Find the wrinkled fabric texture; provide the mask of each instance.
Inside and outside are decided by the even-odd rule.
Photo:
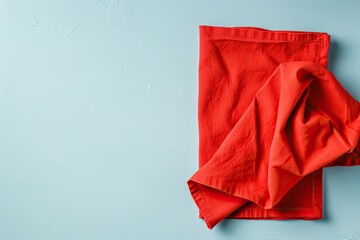
[[[330,36],[325,33],[286,31],[276,31],[247,27],[222,27],[200,26],[199,98],[198,102],[199,150],[199,169],[187,182],[192,196],[200,211],[200,217],[205,219],[207,226],[211,229],[224,218],[271,219],[322,219],[322,167],[359,165],[360,104],[341,86],[337,80],[326,68]]]

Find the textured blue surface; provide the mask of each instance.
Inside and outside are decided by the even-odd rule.
[[[198,25],[251,26],[273,29],[303,30],[328,32],[333,37],[330,52],[330,68],[340,82],[360,101],[360,1],[249,1],[234,1],[86,0],[70,1],[53,0],[2,0],[0,4],[0,240],[125,240],[244,239],[360,239],[360,167],[334,168],[325,170],[324,201],[324,219],[319,221],[268,221],[226,220],[210,232],[203,221],[197,218],[197,209],[188,192],[186,181],[197,169],[197,93]]]

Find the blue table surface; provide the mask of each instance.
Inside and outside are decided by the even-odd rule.
[[[160,240],[265,239],[360,239],[360,167],[339,167],[326,169],[324,177],[324,219],[316,221],[276,221],[226,220],[210,231],[198,216],[197,209],[188,191],[186,180],[197,170],[198,143],[197,112],[198,26],[202,24],[224,26],[253,26],[272,29],[315,31],[328,32],[332,37],[329,68],[354,97],[360,101],[360,1],[317,1],[313,0],[293,1],[257,1],[244,0],[210,1],[120,0],[2,0],[0,4],[0,240]]]

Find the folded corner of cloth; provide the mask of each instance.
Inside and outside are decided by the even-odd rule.
[[[187,182],[191,194],[200,211],[200,217],[204,219],[210,229],[225,218],[266,219],[322,219],[322,168],[332,166],[350,166],[359,164],[360,105],[340,84],[327,68],[327,60],[330,37],[326,33],[291,31],[278,31],[249,27],[222,27],[200,26],[199,96],[198,101],[199,150],[199,169]]]

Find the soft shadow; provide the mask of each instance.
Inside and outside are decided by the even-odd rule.
[[[230,228],[228,227],[231,225],[231,221],[234,219],[226,219],[222,220],[218,225],[217,228],[221,231],[229,231]]]
[[[221,233],[222,236],[235,236],[233,235],[237,233],[235,232],[239,230],[239,228],[237,227],[233,227],[237,224],[243,220],[241,219],[223,219],[216,227],[217,231]]]
[[[326,171],[324,168],[323,175],[323,187],[322,191],[323,197],[322,196],[323,200],[323,217],[321,221],[324,222],[328,223],[330,221],[329,218],[329,214],[328,197],[327,193],[328,185],[328,184],[326,180]]]
[[[336,59],[338,55],[339,51],[339,46],[340,48],[338,41],[332,39],[330,45],[328,55],[328,69],[332,72],[336,72]]]

